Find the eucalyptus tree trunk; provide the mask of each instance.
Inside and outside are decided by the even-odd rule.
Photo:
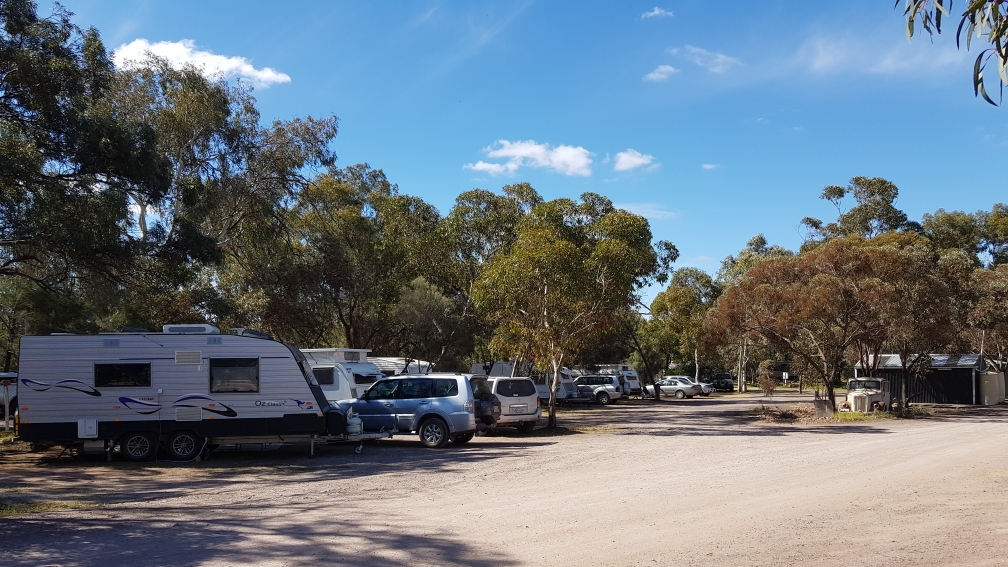
[[[695,372],[695,379],[698,384],[699,382],[699,371],[698,352],[698,348],[694,349]]]
[[[554,373],[552,382],[550,388],[550,395],[548,407],[548,420],[547,427],[554,430],[557,426],[556,413],[556,399],[560,384],[560,371],[563,357],[558,358],[554,356],[552,362]]]

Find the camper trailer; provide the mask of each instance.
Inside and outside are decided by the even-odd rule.
[[[222,444],[246,443],[313,442],[321,436],[345,436],[346,416],[329,404],[302,352],[255,332],[239,330],[237,335],[223,335],[210,325],[165,325],[162,332],[131,332],[91,335],[61,334],[22,337],[18,379],[19,439],[36,444],[74,446],[87,451],[106,451],[110,457],[116,445],[125,459],[137,461],[152,459],[161,445],[174,460],[192,460],[206,447]]]
[[[377,380],[385,377],[380,368],[368,359],[369,349],[330,348],[326,349],[302,349],[316,379],[329,402],[334,402],[347,399],[357,398]]]

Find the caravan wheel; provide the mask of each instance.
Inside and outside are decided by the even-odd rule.
[[[194,460],[203,448],[204,439],[190,432],[183,431],[172,434],[169,438],[167,444],[168,453],[173,460],[184,461]]]
[[[120,442],[121,452],[124,458],[129,461],[138,462],[151,460],[155,455],[157,447],[157,440],[151,433],[128,433],[122,437]]]

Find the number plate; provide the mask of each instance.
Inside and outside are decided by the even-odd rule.
[[[509,410],[511,414],[522,414],[527,413],[528,409],[528,405],[526,403],[521,405],[510,405]]]

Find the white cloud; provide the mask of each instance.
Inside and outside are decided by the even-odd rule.
[[[614,168],[615,171],[626,171],[651,164],[654,160],[653,156],[641,153],[633,149],[627,149],[626,151],[617,153]]]
[[[663,205],[655,203],[614,203],[614,207],[625,210],[644,217],[650,220],[670,220],[678,217],[678,214],[663,207]]]
[[[736,66],[741,64],[741,60],[721,53],[713,52],[700,48],[689,45],[687,45],[682,48],[669,49],[669,53],[682,56],[696,64],[707,69],[713,73],[723,73]]]
[[[659,65],[657,68],[643,77],[643,81],[659,82],[667,80],[671,75],[679,72],[679,70],[669,65]]]
[[[799,49],[794,59],[798,66],[822,74],[854,72],[882,75],[918,75],[926,73],[941,73],[948,69],[965,65],[970,57],[967,52],[957,50],[950,45],[919,42],[912,45],[905,41],[891,41],[887,39],[839,37],[817,35],[807,40]]]
[[[533,141],[517,141],[499,140],[496,148],[485,147],[484,151],[489,158],[502,158],[508,160],[504,163],[489,163],[481,160],[474,164],[465,164],[463,168],[488,173],[492,175],[511,174],[523,166],[546,168],[570,176],[591,176],[591,152],[582,147],[565,145],[551,147],[547,144],[540,144]]]
[[[656,6],[652,11],[643,13],[641,16],[641,19],[656,17],[672,17],[674,12],[666,10]]]
[[[200,68],[207,74],[220,74],[227,78],[237,78],[249,81],[255,88],[267,88],[273,84],[290,82],[291,78],[287,75],[268,67],[257,69],[245,57],[217,55],[211,52],[197,49],[193,40],[184,39],[178,42],[164,41],[153,43],[141,38],[120,46],[113,52],[113,60],[118,67],[127,67],[141,63],[148,57],[148,53],[167,59],[173,66],[180,67],[186,64],[192,64]]]
[[[705,170],[712,170],[720,167],[720,164],[712,164],[704,163],[706,164],[702,164],[702,168]]]

